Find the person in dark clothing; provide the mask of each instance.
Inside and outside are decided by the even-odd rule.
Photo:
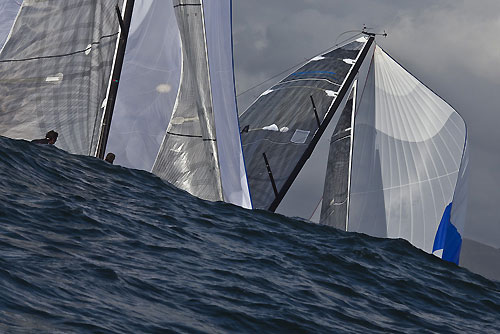
[[[51,131],[47,132],[45,138],[41,139],[36,139],[31,141],[32,143],[41,144],[48,144],[52,145],[56,142],[58,137],[58,133],[56,131],[52,130],[49,130]]]
[[[107,154],[105,158],[105,161],[111,164],[113,164],[113,163],[115,159],[115,154],[114,154],[110,152],[110,153]]]

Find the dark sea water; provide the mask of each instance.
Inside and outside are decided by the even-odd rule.
[[[94,158],[70,155],[55,148],[0,137],[0,333],[500,333],[500,285],[418,250],[403,240],[378,239],[359,234],[349,233],[262,211],[249,211],[228,204],[204,202],[176,189],[149,173],[110,165]]]

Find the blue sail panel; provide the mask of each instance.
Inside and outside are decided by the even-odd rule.
[[[455,263],[458,265],[462,241],[462,238],[456,227],[453,225],[450,219],[451,218],[452,202],[446,208],[438,228],[434,242],[433,249],[433,253],[437,252],[442,250],[442,254],[441,258],[444,260]]]

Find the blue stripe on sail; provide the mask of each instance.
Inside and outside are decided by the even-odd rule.
[[[433,249],[433,253],[438,250],[443,250],[442,259],[451,262],[455,263],[458,265],[462,241],[462,237],[456,228],[451,222],[450,219],[451,215],[452,203],[450,203],[446,208],[443,214],[434,242]]]

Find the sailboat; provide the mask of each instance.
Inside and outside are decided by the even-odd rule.
[[[452,107],[407,71],[375,43],[374,33],[363,32],[362,36],[312,59],[262,94],[239,118],[243,128],[242,143],[254,207],[309,219],[347,231],[366,233],[373,236],[406,239],[415,246],[448,261],[458,263],[465,224],[468,175],[467,129],[464,120]]]
[[[74,0],[65,2],[24,0],[0,53],[0,134],[11,138],[32,139],[52,128],[60,133],[57,147],[72,153],[103,157],[106,152],[115,152],[118,165],[149,170],[177,187],[205,200],[229,202],[242,207],[263,209],[298,216],[345,230],[392,238],[405,238],[417,247],[451,262],[458,262],[465,220],[468,160],[465,123],[455,110],[410,74],[377,45],[373,34],[367,33],[312,59],[265,92],[239,117],[236,103],[232,49],[231,1],[174,0],[170,1],[145,0],[95,1]]]

